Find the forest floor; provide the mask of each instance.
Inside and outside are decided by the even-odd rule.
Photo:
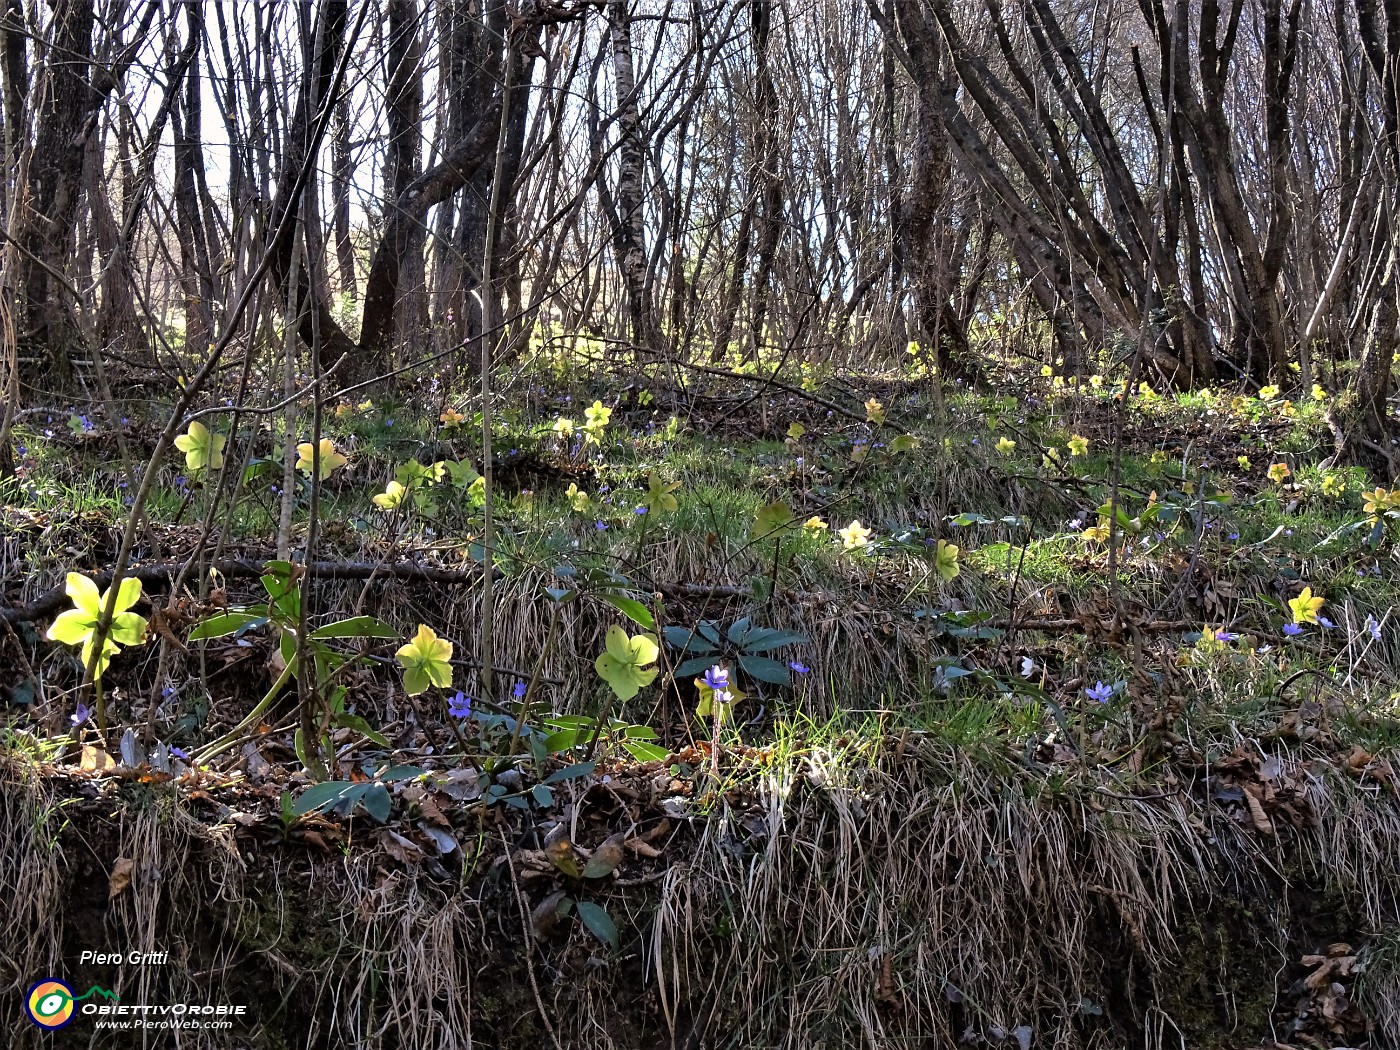
[[[11,1045],[40,1045],[14,1005],[43,976],[113,990],[122,1002],[247,1002],[235,1030],[189,1032],[185,1046],[1194,1046],[1400,1046],[1400,623],[1400,481],[1331,466],[1326,396],[1122,390],[1121,379],[1008,373],[995,394],[939,390],[920,376],[740,375],[586,383],[564,368],[529,374],[504,391],[494,423],[494,675],[488,690],[479,661],[484,555],[479,417],[447,388],[327,408],[314,581],[276,560],[284,468],[267,416],[244,417],[213,472],[172,451],[135,550],[145,640],[124,644],[103,677],[104,707],[82,703],[77,649],[46,639],[71,572],[105,582],[158,423],[70,411],[25,416],[18,477],[0,489],[0,893],[16,904],[0,922],[0,978]],[[327,767],[321,784],[308,775],[292,661],[304,594]],[[398,651],[422,624],[453,644],[450,682],[407,695]],[[103,1035],[82,1012],[56,1045],[142,1045],[140,1033]],[[82,950],[171,952],[161,967],[79,963]],[[311,485],[297,473],[290,549],[304,550]],[[715,704],[705,671],[727,669],[729,701]],[[169,583],[198,554],[178,593]]]

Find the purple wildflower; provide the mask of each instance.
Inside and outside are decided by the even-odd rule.
[[[1097,681],[1094,687],[1085,688],[1086,695],[1091,699],[1099,703],[1105,703],[1109,700],[1113,693],[1112,687],[1104,684],[1102,681]]]
[[[729,691],[729,674],[726,668],[719,665],[714,665],[704,673],[704,682],[713,692],[715,701],[722,703],[727,703],[732,699],[732,695]]]
[[[1290,622],[1284,624],[1282,629],[1284,634],[1290,637],[1294,637],[1303,633],[1302,627],[1296,623]]]
[[[449,715],[454,718],[465,720],[471,716],[473,699],[458,690],[454,696],[449,701]]]

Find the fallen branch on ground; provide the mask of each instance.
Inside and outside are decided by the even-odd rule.
[[[318,578],[336,580],[363,580],[375,576],[455,584],[468,583],[480,577],[479,568],[461,569],[414,562],[383,563],[318,561],[311,564],[311,572]],[[63,608],[68,601],[64,585],[57,585],[32,602],[0,609],[0,621],[12,623],[27,622],[48,617]],[[268,561],[242,558],[222,558],[209,564],[209,568],[228,578],[252,578],[262,576],[267,570]],[[158,587],[169,582],[183,567],[184,561],[166,561],[132,568],[125,576],[139,578],[144,587]],[[99,589],[110,586],[112,573],[103,571],[93,577]]]

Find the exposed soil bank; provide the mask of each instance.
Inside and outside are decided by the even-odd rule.
[[[1244,748],[1199,768],[1177,755],[1157,792],[1132,796],[1107,775],[1044,756],[970,756],[931,739],[906,737],[839,758],[816,751],[771,770],[756,764],[721,800],[696,799],[659,769],[635,767],[573,792],[556,807],[581,847],[594,848],[621,831],[622,865],[602,879],[568,879],[548,860],[539,815],[435,797],[399,797],[387,829],[366,820],[284,828],[276,800],[236,785],[150,784],[133,777],[84,778],[7,760],[0,783],[0,1038],[7,1046],[464,1048],[837,1047],[1116,1047],[1399,1046],[1400,814],[1384,768],[1342,772],[1314,755],[1264,759]],[[230,1029],[98,1031],[90,1006],[112,1006],[100,992],[79,1002],[70,1027],[44,1035],[24,1018],[24,991],[44,977],[114,992],[120,1006],[246,1006]],[[612,950],[548,901],[557,892],[606,908],[620,933]],[[147,953],[145,964],[82,961],[84,953]],[[458,844],[444,853],[429,847],[445,834]]]

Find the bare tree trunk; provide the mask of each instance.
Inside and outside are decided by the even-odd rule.
[[[612,195],[613,211],[613,243],[619,269],[626,290],[632,337],[639,345],[654,347],[660,345],[651,312],[647,274],[648,266],[645,246],[644,183],[644,152],[634,64],[630,14],[627,0],[608,0],[607,11],[620,141],[617,152],[619,171],[616,188]]]
[[[184,83],[183,102],[172,109],[172,128],[174,136],[174,173],[177,234],[181,251],[180,280],[185,298],[185,335],[187,346],[202,347],[209,345],[213,334],[212,309],[215,299],[212,269],[202,211],[199,204],[196,182],[196,168],[202,164],[199,58],[196,52]],[[196,0],[185,4],[190,40],[197,43],[203,36],[202,5]]]
[[[421,174],[421,125],[423,113],[422,51],[420,40],[420,14],[417,0],[388,0],[387,95],[388,154],[385,169],[385,207],[392,207]],[[423,343],[428,329],[428,308],[425,285],[424,256],[425,232],[419,223],[409,223],[404,226],[404,240],[398,280],[398,312],[394,342],[396,348]]]
[[[1383,187],[1380,207],[1386,220],[1377,225],[1386,260],[1377,299],[1372,308],[1371,322],[1360,360],[1349,385],[1334,406],[1332,420],[1340,439],[1338,451],[1345,457],[1383,469],[1393,475],[1396,468],[1387,403],[1393,384],[1394,357],[1400,343],[1398,297],[1400,293],[1398,249],[1394,227],[1400,195],[1400,0],[1373,0],[1355,0],[1359,36],[1369,67],[1380,83],[1382,122],[1376,146]]]
[[[350,141],[349,93],[337,101],[332,132],[332,207],[340,292],[353,302],[358,298],[354,245],[352,238],[350,216],[350,188],[355,170]]]
[[[25,217],[20,238],[27,262],[23,284],[21,343],[37,358],[36,365],[22,380],[40,389],[68,390],[73,384],[71,357],[81,341],[68,296],[57,286],[50,272],[63,272],[69,251],[83,168],[84,144],[74,132],[83,126],[90,102],[89,66],[92,56],[93,0],[60,0],[53,6],[50,49],[64,56],[63,61],[45,64],[29,176],[33,212]]]
[[[964,322],[953,307],[949,260],[942,251],[952,158],[944,110],[957,104],[943,67],[944,44],[917,0],[891,0],[892,13],[907,55],[915,90],[914,136],[907,195],[903,203],[902,249],[909,266],[920,330],[920,344],[927,360],[941,375],[970,382],[980,375],[967,344]]]

